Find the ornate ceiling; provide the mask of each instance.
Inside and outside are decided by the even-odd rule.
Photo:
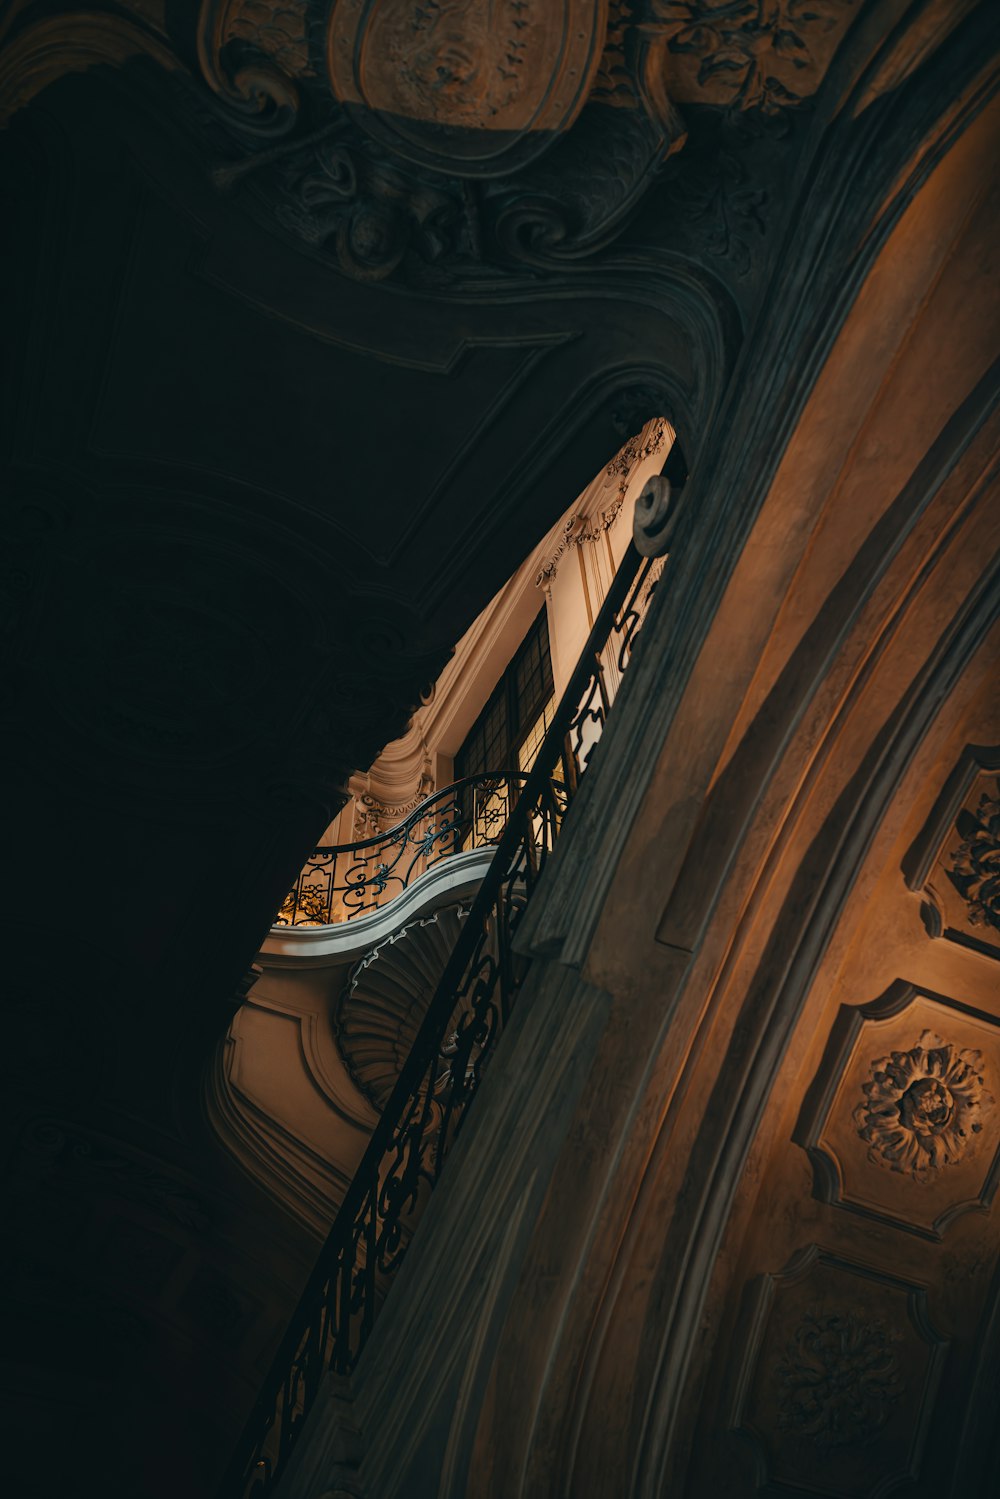
[[[476,283],[500,269],[573,267],[611,244],[689,136],[688,112],[714,108],[775,139],[789,129],[793,112],[814,95],[858,8],[852,0],[807,7],[790,0],[600,2],[596,0],[505,0],[490,8],[441,0],[425,5],[387,0],[372,5],[274,0],[205,0],[197,16],[140,0],[127,13],[97,9],[60,15],[44,4],[12,7],[0,62],[0,93],[7,118],[64,73],[144,57],[175,78],[192,111],[191,126],[217,153],[211,174],[218,188],[249,196],[290,233],[360,280],[400,279],[430,286]],[[713,208],[702,206],[722,238],[760,233],[766,196],[731,162],[723,190],[736,189],[721,225]]]
[[[988,45],[986,8],[863,0],[650,0],[633,6],[497,0],[488,29],[474,4],[127,3],[78,9],[37,0],[8,0],[0,15],[0,192],[4,204],[0,470],[5,542],[0,707],[8,796],[2,907],[13,1044],[3,1104],[16,1238],[5,1284],[19,1307],[19,1356],[35,1384],[20,1417],[63,1491],[76,1480],[75,1448],[46,1425],[71,1372],[80,1432],[116,1400],[128,1437],[105,1492],[208,1496],[296,1292],[312,1245],[212,1148],[200,1111],[202,1076],[272,915],[338,803],[346,777],[393,739],[462,632],[598,469],[653,415],[671,419],[703,493],[724,443],[736,444],[755,484],[727,483],[726,517],[711,522],[718,557],[759,500],[821,358],[824,317],[855,294],[896,193],[910,192],[913,140],[946,151],[952,99],[966,111]],[[913,83],[932,81],[925,119]]]

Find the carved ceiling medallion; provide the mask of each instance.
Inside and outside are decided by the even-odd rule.
[[[780,1425],[808,1438],[821,1451],[868,1441],[884,1426],[905,1388],[892,1342],[900,1341],[888,1334],[881,1319],[863,1320],[849,1310],[832,1312],[815,1309],[803,1315],[777,1369],[782,1388],[780,1403]]]
[[[958,944],[992,958],[1000,958],[1000,774],[1000,747],[968,745],[947,780],[925,824],[902,864],[907,886],[923,896],[920,913],[928,935]]]
[[[1000,933],[1000,778],[996,778],[993,791],[983,792],[974,808],[962,809],[956,820],[956,829],[963,841],[952,853],[949,877],[969,907],[969,923],[973,926],[986,926]]]
[[[407,282],[434,287],[478,279],[514,265],[550,270],[604,248],[621,231],[670,154],[682,146],[687,132],[663,85],[663,39],[657,27],[645,28],[603,0],[369,0],[276,10],[270,0],[201,0],[201,63],[234,152],[212,175],[222,190],[252,183],[251,201],[309,245],[333,253],[342,270],[358,280],[382,280],[399,272]]]
[[[333,93],[341,104],[365,107],[358,117],[363,126],[412,160],[470,175],[489,175],[526,163],[572,123],[586,100],[601,57],[606,20],[600,0],[398,0],[376,0],[364,7],[352,2],[332,8],[327,39],[328,68]]]
[[[748,277],[766,227],[768,160],[746,165],[742,135],[729,131],[729,147],[720,153],[709,120],[784,127],[800,104],[816,93],[857,9],[852,0],[585,0],[199,0],[194,35],[181,22],[167,35],[135,4],[128,19],[116,7],[34,19],[34,7],[22,5],[0,61],[0,123],[61,74],[145,54],[185,81],[191,127],[210,142],[215,185],[227,191],[246,184],[249,209],[280,225],[356,280],[398,279],[421,288],[478,287],[496,274],[576,270],[584,257],[601,255],[624,229],[689,133],[679,107],[695,106],[694,133],[706,146],[666,194],[670,212],[684,227],[690,253],[729,260],[739,281]]]
[[[841,1009],[818,1073],[808,1092],[794,1137],[810,1156],[814,1172],[814,1193],[819,1199],[931,1239],[940,1239],[954,1219],[967,1212],[988,1210],[1000,1178],[1000,1116],[994,1095],[1000,1072],[1000,1021],[957,1001],[898,981],[874,1004]]]
[[[929,1319],[925,1289],[870,1265],[849,1261],[813,1243],[798,1251],[782,1270],[762,1274],[747,1287],[743,1316],[732,1347],[730,1426],[754,1452],[756,1488],[770,1495],[799,1499],[821,1495],[836,1499],[866,1499],[911,1487],[919,1477],[948,1347]]]
[[[906,1051],[896,1051],[873,1062],[871,1078],[863,1084],[866,1100],[855,1109],[854,1116],[859,1135],[869,1146],[869,1159],[895,1171],[919,1177],[923,1172],[959,1162],[981,1131],[983,1110],[994,1102],[984,1083],[981,1051],[958,1048],[925,1031],[918,1044]]]

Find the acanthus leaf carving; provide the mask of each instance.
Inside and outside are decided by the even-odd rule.
[[[995,959],[1000,956],[1000,776],[1000,749],[996,745],[967,745],[941,790],[925,824],[902,862],[908,888],[921,894],[920,915],[927,933]]]
[[[926,1031],[909,1050],[895,1050],[871,1063],[871,1076],[863,1085],[866,1101],[855,1108],[854,1119],[860,1137],[869,1145],[869,1160],[891,1170],[918,1178],[928,1171],[957,1163],[970,1151],[982,1129],[982,1116],[994,1101],[984,1082],[982,1053],[978,1050],[959,1048]]]
[[[728,111],[702,129],[690,147],[670,168],[665,189],[666,197],[695,244],[713,259],[730,263],[738,279],[745,280],[752,273],[767,236],[771,207],[769,187],[760,185],[768,176],[757,171],[754,152],[763,151],[771,158],[792,133],[791,117]]]
[[[767,115],[779,114],[815,92],[836,46],[853,16],[853,0],[673,0],[650,0],[651,23],[659,28],[669,50],[668,71],[671,90],[678,101],[712,103],[736,110],[758,110]]]
[[[326,60],[331,90],[336,101],[354,110],[361,127],[399,156],[431,168],[487,178],[523,166],[545,152],[554,138],[571,127],[587,97],[601,58],[604,21],[600,0],[569,0],[557,7],[540,0],[497,0],[489,8],[464,0],[424,0],[420,5],[391,0],[373,0],[365,7],[329,6],[326,15]]]
[[[237,0],[231,0],[226,12],[225,29],[228,37],[244,43],[270,58],[290,78],[304,78],[315,74],[309,58],[309,36],[308,5],[305,0]]]
[[[742,1329],[734,1353],[730,1429],[740,1434],[756,1455],[756,1485],[767,1493],[829,1495],[831,1499],[861,1499],[911,1485],[922,1476],[927,1434],[949,1347],[930,1319],[926,1288],[868,1263],[848,1260],[815,1243],[799,1248],[781,1270],[762,1273],[747,1288]]]
[[[556,8],[537,0],[500,0],[490,15],[467,0],[430,0],[415,7],[388,0],[351,8],[313,0],[202,0],[197,26],[198,85],[217,126],[226,130],[228,159],[212,175],[224,189],[252,175],[255,202],[305,244],[323,250],[344,273],[359,280],[399,279],[432,287],[481,282],[484,275],[555,271],[604,252],[621,234],[666,164],[688,139],[677,103],[710,104],[742,119],[777,122],[816,89],[851,11],[849,2],[832,0],[822,15],[802,0],[691,0],[645,0],[634,4],[571,0]],[[747,273],[755,239],[762,235],[767,191],[746,178],[739,157],[727,152],[706,176],[701,167],[679,180],[677,201],[713,256],[729,258],[739,276]],[[158,38],[153,52],[164,65],[184,72],[184,63]]]
[[[865,1320],[849,1309],[830,1312],[816,1306],[802,1316],[776,1370],[781,1387],[779,1425],[803,1436],[822,1451],[865,1443],[885,1426],[894,1404],[906,1394],[895,1346],[900,1336],[887,1331],[881,1318]]]
[[[962,840],[961,844],[951,852],[951,865],[947,875],[968,905],[970,925],[990,927],[1000,932],[1000,778],[995,783],[995,791],[982,793],[975,808],[962,808],[956,819],[956,829]]]
[[[994,1095],[1000,1062],[1000,1034],[995,1016],[899,979],[869,1005],[842,1008],[833,1027],[822,1064],[806,1096],[794,1136],[813,1162],[815,1197],[861,1215],[937,1241],[960,1215],[988,1210],[1000,1180],[1000,1117]]]
[[[687,130],[667,94],[662,67],[653,60],[665,44],[656,32],[647,35],[621,3],[614,7],[609,32],[598,27],[601,7],[592,0],[575,0],[560,17],[538,0],[503,0],[499,25],[487,28],[477,7],[439,0],[412,10],[380,0],[363,12],[306,11],[280,0],[204,0],[201,27],[202,72],[228,117],[237,155],[213,174],[224,189],[252,175],[258,194],[286,228],[307,243],[331,253],[343,271],[360,280],[380,280],[397,273],[415,284],[447,284],[515,268],[551,269],[599,252],[621,232],[668,156],[683,144]],[[325,25],[327,64],[324,76],[316,40]],[[296,121],[300,113],[318,127],[305,134]],[[267,150],[254,145],[261,137],[284,138]]]

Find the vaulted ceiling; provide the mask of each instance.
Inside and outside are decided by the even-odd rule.
[[[465,627],[598,468],[651,414],[669,415],[694,466],[746,380],[781,382],[781,363],[754,370],[754,330],[798,306],[803,326],[885,204],[906,132],[948,131],[947,96],[971,110],[990,23],[981,6],[832,1],[805,11],[792,0],[626,4],[510,0],[485,32],[469,6],[333,5],[245,0],[78,9],[13,0],[0,16],[0,184],[5,207],[2,431],[5,659],[0,700],[7,757],[3,912],[10,1027],[4,1100],[17,1235],[5,1282],[16,1302],[15,1416],[45,1460],[23,1476],[24,1494],[49,1495],[74,1474],[80,1447],[53,1432],[92,1433],[113,1409],[118,1455],[101,1454],[107,1494],[209,1494],[314,1247],[206,1143],[201,1079],[272,913],[339,799],[344,779],[394,737]],[[799,206],[823,170],[827,207],[803,221]],[[929,77],[927,121],[907,83]],[[876,125],[897,143],[880,159]]]

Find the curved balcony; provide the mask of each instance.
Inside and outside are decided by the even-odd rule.
[[[423,880],[422,890],[441,873],[433,867],[449,858],[473,861],[480,847],[490,855],[471,904],[453,924],[454,943],[433,992],[413,1016],[409,1003],[394,1003],[379,1022],[382,1056],[368,1049],[369,1034],[350,1060],[360,1084],[381,1112],[254,1407],[222,1487],[227,1499],[269,1499],[280,1482],[299,1434],[319,1399],[327,1373],[351,1374],[357,1362],[519,996],[532,960],[517,947],[517,931],[604,727],[662,569],[671,512],[669,485],[664,496],[655,489],[639,526],[645,552],[627,549],[530,772],[472,778],[433,795],[390,833],[351,846],[316,850],[282,908],[278,923],[355,934],[358,926],[336,925],[367,917]],[[369,974],[359,967],[349,1001],[365,1005],[361,989]],[[384,1066],[386,1049],[396,1058],[410,1046],[400,1068]],[[430,985],[431,952],[420,966]],[[435,974],[444,952],[436,943]],[[385,919],[398,916],[406,897]]]
[[[524,773],[501,772],[464,778],[430,795],[391,831],[356,843],[317,847],[304,866],[295,884],[283,902],[272,927],[328,927],[371,915],[415,885],[426,873],[446,859],[484,849],[491,858],[528,777]],[[561,781],[552,780],[552,805],[566,804],[565,789]]]

